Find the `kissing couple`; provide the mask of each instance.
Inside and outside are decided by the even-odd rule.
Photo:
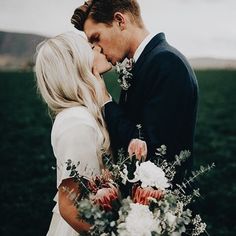
[[[90,225],[77,217],[77,212],[72,199],[68,198],[68,194],[64,189],[70,189],[72,194],[79,195],[79,190],[66,168],[66,162],[69,158],[75,163],[80,163],[76,170],[86,178],[100,174],[103,168],[102,157],[104,153],[113,153],[114,158],[121,147],[128,151],[130,156],[134,155],[139,159],[153,160],[156,149],[164,143],[167,147],[166,159],[170,161],[182,150],[193,151],[194,133],[196,121],[198,98],[198,87],[195,74],[184,56],[167,42],[164,33],[150,34],[142,19],[139,5],[136,0],[92,0],[86,2],[75,10],[71,20],[75,27],[86,34],[87,39],[79,34],[70,32],[49,39],[40,44],[38,48],[36,63],[36,69],[37,85],[43,99],[47,104],[55,119],[53,125],[51,135],[51,141],[57,164],[57,194],[54,200],[57,202],[53,210],[53,215],[47,236],[72,236],[82,232],[89,231]],[[130,85],[122,90],[118,105],[111,97],[107,90],[101,75],[117,63],[125,60],[132,61],[129,81],[125,81],[125,75],[121,78]],[[178,169],[174,182],[179,183],[191,171],[193,156]],[[140,129],[136,128],[139,123],[141,127],[142,139],[140,139]]]

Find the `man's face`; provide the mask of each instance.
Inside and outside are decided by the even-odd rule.
[[[124,36],[121,31],[118,24],[114,21],[110,27],[109,25],[102,23],[98,23],[94,22],[91,18],[88,18],[85,22],[84,27],[84,31],[87,36],[90,43],[97,46],[101,47],[102,52],[106,57],[108,61],[115,65],[116,62],[123,61],[123,60],[126,56],[126,50],[127,46],[125,42]]]

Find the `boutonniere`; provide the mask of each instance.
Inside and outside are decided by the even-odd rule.
[[[133,76],[131,72],[132,69],[134,65],[134,61],[133,59],[125,60],[121,63],[117,62],[116,65],[116,71],[119,75],[118,81],[120,85],[123,90],[127,91],[131,85],[131,81]]]

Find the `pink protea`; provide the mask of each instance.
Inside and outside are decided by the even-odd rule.
[[[162,199],[164,195],[164,191],[162,190],[155,189],[151,187],[145,187],[143,188],[139,186],[134,186],[132,192],[132,198],[134,203],[140,203],[138,204],[148,205],[149,203],[149,198],[153,198],[157,200],[158,200]]]
[[[94,177],[89,181],[87,186],[90,191],[95,194],[96,194],[99,189],[105,188],[109,188],[112,180],[112,174],[108,171],[110,170],[104,169],[100,175]]]
[[[112,209],[112,202],[118,199],[118,190],[114,185],[110,184],[109,187],[105,187],[98,190],[96,194],[92,197],[93,202],[96,204],[100,205],[104,210],[108,211]]]

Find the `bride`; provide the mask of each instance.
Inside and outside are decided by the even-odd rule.
[[[105,84],[99,75],[111,69],[111,65],[107,60],[104,54],[101,53],[101,49],[97,46],[92,49],[86,39],[82,36],[72,32],[68,32],[45,41],[38,46],[36,62],[36,71],[37,85],[43,99],[47,104],[55,119],[53,125],[51,133],[51,141],[53,150],[57,163],[57,187],[58,191],[54,199],[56,204],[53,210],[53,215],[47,236],[73,236],[79,233],[89,231],[90,225],[82,220],[78,219],[77,211],[74,205],[72,196],[77,197],[80,193],[77,185],[66,169],[66,162],[69,158],[75,164],[80,163],[77,168],[78,173],[88,179],[94,175],[98,175],[103,167],[102,156],[104,152],[109,152],[110,146],[110,140],[102,114],[101,109],[110,98],[109,93],[104,97]],[[139,159],[146,154],[145,142],[134,138],[130,143],[128,151],[130,155],[135,154]],[[64,190],[69,189],[70,195]]]
[[[77,185],[69,175],[70,173],[66,169],[66,161],[70,158],[75,165],[79,162],[78,170],[80,174],[88,178],[99,173],[103,166],[101,158],[103,151],[108,152],[110,143],[109,138],[101,112],[101,108],[104,102],[102,99],[102,88],[99,81],[92,72],[92,68],[95,67],[99,73],[103,73],[111,69],[111,65],[97,47],[92,50],[85,38],[78,34],[70,32],[52,38],[42,43],[39,46],[36,62],[36,69],[37,85],[42,97],[47,104],[55,119],[52,129],[51,136],[53,151],[57,161],[57,184],[58,192],[55,198],[56,204],[53,210],[53,215],[47,236],[71,236],[76,235],[80,232],[89,230],[90,225],[85,222],[78,220],[76,207],[74,207],[73,200],[64,189],[67,188],[74,192],[70,196],[80,194]]]

